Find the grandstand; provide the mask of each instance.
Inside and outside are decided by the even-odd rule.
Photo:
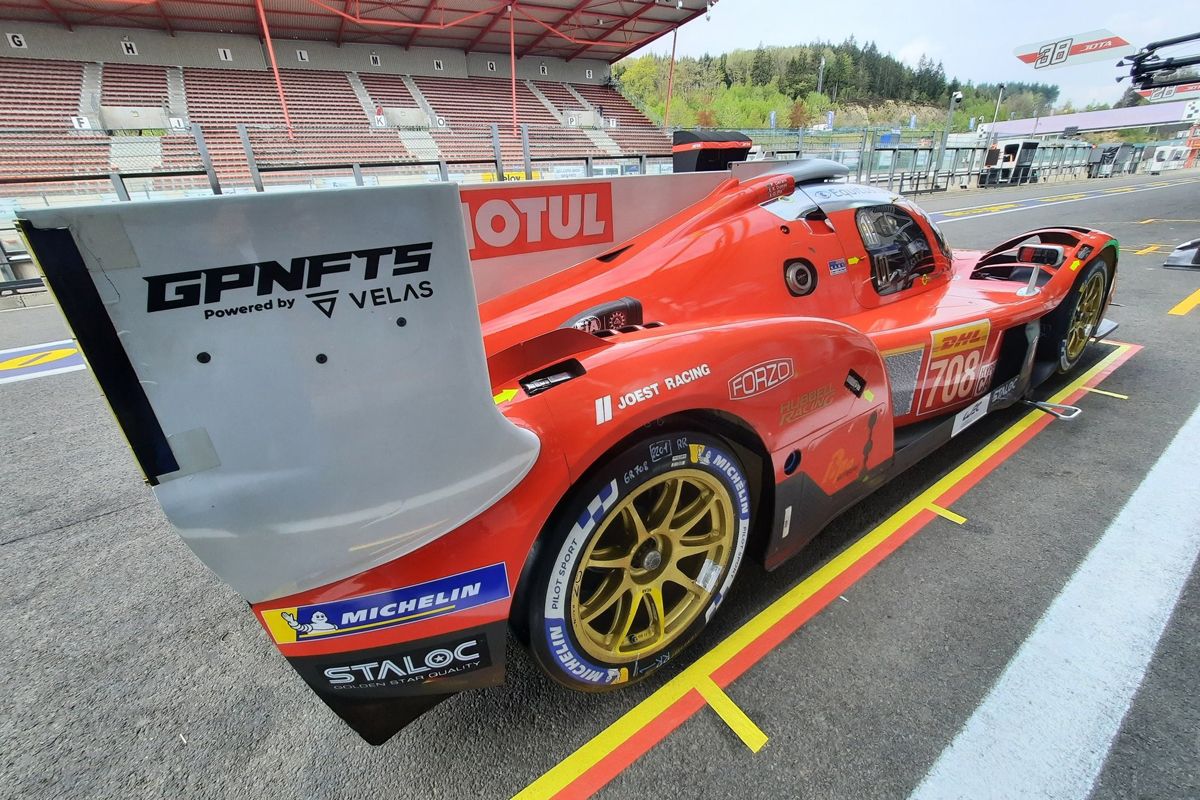
[[[0,9],[6,39],[0,44],[0,197],[69,180],[103,180],[115,172],[148,180],[153,189],[205,185],[207,169],[225,190],[252,185],[263,175],[300,170],[393,166],[400,171],[473,164],[481,171],[519,170],[529,162],[668,156],[669,137],[609,84],[611,62],[704,11],[702,0],[664,3],[659,0],[546,0],[508,12],[506,5],[464,0],[456,22],[438,0],[385,4],[371,18],[330,11],[307,0],[276,0],[265,4],[265,26],[257,24],[254,0],[172,0],[132,6],[115,17],[84,13],[91,0],[13,0]],[[435,10],[442,21],[428,28],[405,26],[426,25]],[[125,26],[90,25],[93,19]]]

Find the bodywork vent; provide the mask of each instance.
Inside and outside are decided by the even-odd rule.
[[[911,412],[920,366],[923,360],[924,347],[885,355],[885,365],[891,385],[891,398],[894,416],[904,416]]]

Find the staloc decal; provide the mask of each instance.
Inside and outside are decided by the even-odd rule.
[[[465,674],[492,665],[486,636],[474,633],[455,640],[432,644],[426,643],[389,653],[375,660],[364,660],[357,654],[347,661],[323,668],[320,673],[330,688],[337,691],[355,692],[391,687],[398,687],[423,683],[430,680]]]
[[[509,597],[509,587],[505,565],[499,563],[420,584],[348,599],[297,607],[271,609],[261,612],[264,624],[276,642],[291,643],[357,634],[469,609]]]
[[[147,276],[147,313],[204,306],[203,316],[205,320],[226,318],[271,310],[291,310],[296,300],[284,295],[301,291],[324,316],[332,318],[341,289],[323,288],[326,280],[343,272],[365,283],[429,272],[433,246],[432,241],[375,248],[294,257],[286,264],[272,260]],[[431,280],[415,280],[401,284],[346,290],[355,308],[360,309],[429,298],[434,294]]]

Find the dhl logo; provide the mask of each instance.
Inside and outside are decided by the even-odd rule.
[[[939,331],[933,332],[933,347],[931,359],[941,358],[953,354],[984,347],[988,340],[990,333],[990,322],[986,320],[981,321]]]

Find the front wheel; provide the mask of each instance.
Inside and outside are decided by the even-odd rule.
[[[601,464],[568,498],[548,532],[528,595],[531,649],[544,671],[570,688],[594,691],[637,682],[674,657],[703,629],[730,588],[743,556],[751,522],[751,493],[745,469],[728,444],[715,437],[689,430],[650,435]]]
[[[1088,343],[1100,324],[1106,295],[1111,278],[1109,263],[1103,258],[1096,258],[1079,277],[1062,303],[1043,319],[1043,328],[1039,345],[1039,358],[1056,362],[1057,371],[1062,374],[1070,372],[1080,361]]]

